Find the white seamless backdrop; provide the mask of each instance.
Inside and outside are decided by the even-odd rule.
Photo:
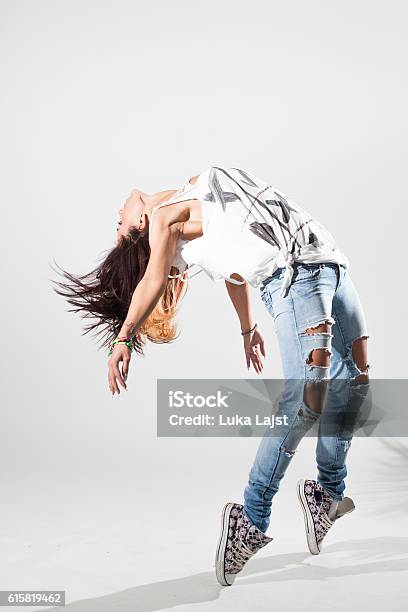
[[[237,378],[258,376],[246,370],[238,323],[223,284],[212,283],[203,273],[192,280],[179,314],[180,338],[169,346],[148,346],[146,359],[132,359],[128,392],[112,399],[107,386],[106,352],[97,351],[91,336],[81,337],[82,321],[50,287],[52,259],[75,274],[89,271],[114,241],[118,209],[133,187],[149,192],[178,187],[188,178],[215,164],[245,168],[281,189],[328,227],[351,262],[350,273],[359,290],[369,323],[371,374],[377,378],[406,377],[406,245],[407,73],[406,2],[344,1],[340,4],[323,1],[180,1],[38,1],[0,1],[2,95],[0,100],[3,228],[2,271],[2,392],[0,455],[9,516],[19,517],[12,499],[37,512],[40,496],[58,512],[76,516],[69,503],[101,494],[101,508],[109,497],[120,514],[126,494],[134,494],[133,518],[159,530],[158,521],[182,521],[203,503],[218,526],[219,505],[231,498],[239,501],[258,440],[156,439],[156,378]],[[271,318],[253,289],[253,310],[268,345],[263,377],[281,377],[280,360]],[[350,458],[353,467],[348,482],[363,481],[379,457],[378,441],[357,440]],[[60,589],[70,580],[71,597],[97,595],[104,589],[83,586],[61,569]],[[313,475],[313,454],[306,440],[295,474]],[[18,557],[30,588],[55,584],[41,579]],[[26,544],[41,527],[22,514]],[[153,563],[141,563],[139,579],[155,580]],[[8,585],[23,588],[15,574],[2,573]],[[105,583],[106,592],[121,588],[117,577]],[[53,490],[62,503],[54,507],[49,495]],[[227,457],[234,458],[232,466],[219,472]],[[77,504],[78,520],[80,524],[84,509]],[[44,534],[53,520],[44,518]],[[39,499],[26,493],[36,489]]]

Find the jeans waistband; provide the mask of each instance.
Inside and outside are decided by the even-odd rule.
[[[294,270],[300,266],[309,268],[320,267],[330,267],[337,270],[337,281],[336,290],[339,285],[340,281],[340,268],[346,269],[345,265],[341,263],[333,262],[304,263],[304,262],[295,261],[292,265],[292,269]],[[269,276],[261,282],[260,287],[260,292],[264,289],[271,279],[275,278],[279,276],[287,270],[284,266],[280,266]]]

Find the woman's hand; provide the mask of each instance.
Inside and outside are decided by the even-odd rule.
[[[261,354],[264,358],[266,356],[265,351],[264,340],[260,332],[256,329],[249,335],[244,336],[244,347],[246,358],[247,367],[249,370],[251,362],[258,375],[262,372],[263,368],[263,364],[261,358]]]
[[[113,398],[115,391],[120,395],[120,390],[117,381],[119,381],[120,385],[127,391],[126,381],[128,375],[130,359],[131,359],[131,350],[124,344],[116,344],[113,348],[112,353],[108,361],[108,377],[109,387]],[[120,364],[122,361],[122,371],[120,371]]]

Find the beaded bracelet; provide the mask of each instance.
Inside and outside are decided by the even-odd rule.
[[[241,330],[241,335],[244,336],[250,335],[256,328],[257,327],[257,323],[255,323],[253,327],[249,330],[242,332]]]
[[[132,352],[133,348],[133,344],[130,337],[128,336],[121,336],[123,337],[118,337],[111,342],[110,346],[110,350],[108,354],[108,357],[110,357],[112,353],[113,349],[113,347],[117,344],[125,344]]]
[[[131,337],[127,335],[123,336],[117,336],[113,341],[113,342],[118,341],[130,341],[131,339]]]

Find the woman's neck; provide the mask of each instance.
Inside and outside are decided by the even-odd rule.
[[[154,207],[166,201],[174,195],[178,191],[174,189],[172,190],[166,190],[158,192],[154,194],[149,195],[147,194],[143,194],[142,199],[145,205],[144,213],[145,212],[150,215],[151,212]]]
[[[178,190],[172,189],[174,190],[167,190],[160,192],[154,195],[157,197],[157,201],[156,203],[158,204],[172,197]]]

